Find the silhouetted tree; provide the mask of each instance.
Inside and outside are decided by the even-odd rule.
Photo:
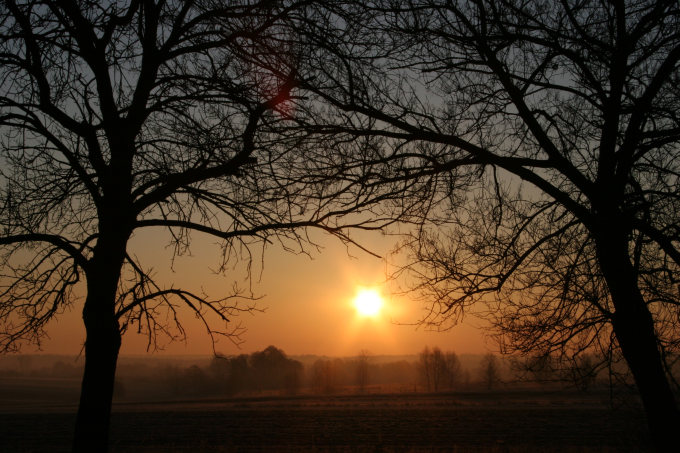
[[[241,290],[216,298],[158,282],[128,245],[135,231],[164,228],[177,255],[188,251],[192,232],[219,239],[223,259],[217,268],[224,271],[228,262],[250,260],[250,244],[280,242],[285,249],[303,251],[307,236],[298,229],[319,228],[349,241],[343,224],[372,229],[383,221],[376,217],[340,220],[340,215],[363,210],[372,193],[350,191],[362,171],[329,168],[318,143],[305,148],[291,126],[300,61],[309,55],[291,28],[307,2],[238,1],[146,1],[99,2],[8,0],[0,6],[0,126],[2,137],[0,176],[0,238],[2,271],[0,293],[0,343],[5,351],[25,341],[40,342],[46,324],[84,294],[85,364],[73,451],[105,451],[116,365],[122,333],[131,328],[148,334],[150,349],[162,334],[172,339],[185,337],[180,321],[183,310],[193,312],[203,322],[209,335],[233,336],[239,329],[228,323],[232,316],[253,307],[237,303]]]
[[[422,216],[409,242],[415,289],[423,291],[429,304],[423,323],[444,330],[457,322],[470,305],[485,314],[495,328],[504,351],[549,354],[570,358],[589,351],[619,351],[629,366],[641,395],[654,441],[659,449],[672,448],[680,414],[668,379],[665,354],[679,354],[680,209],[678,145],[680,141],[680,4],[675,0],[602,2],[598,1],[416,0],[408,3],[376,0],[337,7],[336,16],[323,25],[307,27],[313,35],[324,26],[326,52],[318,56],[315,77],[305,83],[330,109],[306,120],[319,134],[343,134],[363,142],[382,137],[390,142],[376,145],[370,157],[374,172],[366,182],[369,187],[405,178],[420,186]]]

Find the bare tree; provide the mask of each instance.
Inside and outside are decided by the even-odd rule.
[[[680,6],[676,0],[644,1],[565,1],[465,0],[461,1],[415,0],[406,3],[380,0],[339,6],[326,26],[324,48],[328,52],[319,57],[314,79],[305,83],[333,112],[306,120],[318,133],[341,134],[363,141],[385,136],[390,144],[377,147],[371,157],[384,166],[367,184],[410,178],[420,181],[422,216],[408,244],[415,263],[407,269],[430,304],[423,322],[438,329],[450,328],[471,305],[493,323],[504,351],[552,353],[573,357],[594,350],[621,352],[639,388],[654,442],[660,450],[671,448],[680,416],[667,374],[666,357],[677,353],[680,340],[678,283],[680,279],[680,205],[678,145],[680,141]]]
[[[7,0],[0,8],[0,128],[2,135],[0,178],[0,240],[2,263],[0,282],[0,344],[5,352],[28,342],[39,344],[47,322],[78,302],[77,293],[84,294],[83,317],[86,330],[85,367],[73,451],[105,451],[116,365],[123,332],[131,328],[148,334],[150,349],[164,335],[172,339],[184,337],[180,314],[187,310],[202,320],[210,337],[235,335],[232,317],[253,307],[239,303],[240,289],[217,298],[155,280],[150,270],[127,244],[135,232],[144,229],[164,229],[177,255],[188,251],[192,234],[205,234],[221,240],[221,271],[236,260],[249,267],[250,246],[278,241],[286,250],[307,251],[305,229],[318,228],[351,242],[345,227],[376,228],[381,218],[342,217],[363,210],[373,193],[349,191],[362,169],[346,172],[329,168],[318,145],[304,147],[291,124],[296,111],[300,61],[310,54],[293,37],[292,25],[307,2],[132,1],[126,2],[26,1]]]
[[[329,360],[331,359],[318,359],[312,364],[311,371],[311,377],[312,385],[318,393],[331,394],[337,391],[339,385],[342,380],[341,371],[342,373],[342,361],[339,359]]]
[[[431,354],[432,374],[431,372],[432,384],[433,389],[435,392],[440,391],[446,379],[447,370],[446,367],[446,363],[444,359],[444,355],[440,348],[434,347],[432,350]]]
[[[510,365],[515,377],[519,380],[528,380],[543,383],[552,381],[556,381],[560,379],[555,359],[549,355],[534,354],[530,356],[516,357],[511,359]]]
[[[418,368],[421,380],[424,382],[427,392],[432,391],[433,386],[432,384],[433,378],[433,374],[432,353],[427,345],[421,352],[418,357]]]
[[[463,372],[462,366],[460,361],[456,353],[452,351],[447,351],[444,356],[446,373],[446,386],[451,390],[456,390],[462,384]]]
[[[358,387],[359,392],[363,394],[366,390],[369,382],[369,353],[365,350],[361,350],[356,360],[356,383]]]
[[[483,357],[480,367],[480,376],[481,380],[487,387],[487,389],[491,390],[501,381],[500,368],[497,357],[492,353],[486,353]]]
[[[599,369],[598,363],[591,354],[584,354],[574,358],[574,359],[569,370],[570,377],[575,386],[582,391],[587,391],[593,384],[596,380]]]
[[[444,389],[453,390],[461,379],[462,371],[461,364],[455,352],[444,352],[438,347],[430,348],[426,346],[419,355],[418,364],[419,373],[427,391],[432,391],[437,392]]]

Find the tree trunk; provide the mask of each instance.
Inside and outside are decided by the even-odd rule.
[[[85,366],[73,442],[72,451],[94,453],[106,452],[108,448],[109,427],[117,359],[121,343],[121,335],[115,313],[115,304],[117,287],[122,265],[121,253],[105,253],[98,244],[94,254],[100,259],[93,258],[92,267],[87,274],[88,284],[88,292],[83,311],[83,318],[86,329],[85,356]]]
[[[680,426],[680,413],[663,366],[661,354],[658,347],[653,318],[640,291],[637,282],[637,276],[628,256],[628,245],[624,236],[610,230],[597,240],[598,250],[598,259],[610,292],[615,309],[613,328],[624,357],[632,373],[643,403],[653,444],[656,450],[660,452],[677,451],[677,430]]]
[[[108,448],[108,439],[111,409],[116,366],[121,341],[117,326],[115,330],[106,326],[106,322],[92,321],[86,323],[87,337],[85,348],[85,368],[82,382],[79,407],[76,422],[73,446],[72,452],[106,452]]]

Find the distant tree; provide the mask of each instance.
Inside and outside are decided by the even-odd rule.
[[[227,394],[234,394],[243,391],[248,390],[251,383],[251,375],[248,357],[245,353],[228,359],[229,367],[227,383]]]
[[[356,362],[356,384],[359,392],[363,394],[366,390],[369,381],[369,355],[366,350],[362,350],[357,357]]]
[[[578,389],[585,392],[595,383],[599,370],[602,369],[602,362],[597,360],[589,354],[585,354],[577,357],[573,360],[570,367],[566,370],[567,375]]]
[[[288,359],[283,351],[273,346],[270,346],[262,351],[252,353],[249,357],[249,363],[251,375],[251,381],[255,390],[261,391],[266,389],[269,390],[277,387],[282,377],[282,372]]]
[[[340,380],[340,367],[343,363],[339,360],[319,359],[313,363],[311,370],[311,379],[313,388],[319,393],[330,394],[337,391]]]
[[[552,356],[548,355],[535,354],[528,357],[516,357],[511,359],[510,366],[517,379],[522,380],[527,380],[539,382],[545,382],[559,379],[559,369],[555,360]]]
[[[444,360],[445,360],[446,378],[446,386],[451,390],[456,390],[462,384],[463,378],[463,371],[462,366],[458,357],[456,353],[451,351],[445,353]]]
[[[470,372],[468,369],[464,369],[462,373],[462,384],[465,388],[469,388],[471,379]]]
[[[217,383],[216,387],[223,393],[234,394],[241,392],[260,392],[266,390],[280,391],[289,394],[295,394],[299,391],[303,367],[301,363],[288,357],[283,350],[270,346],[262,351],[258,351],[249,355],[243,354],[237,356],[227,357],[220,355],[214,357],[208,367],[208,373]]]
[[[299,373],[301,369],[300,363],[287,357],[283,351],[273,346],[269,346],[265,350],[251,354],[249,360],[251,377],[250,381],[255,390],[287,390],[291,393],[295,393],[299,384]]]
[[[303,365],[298,361],[290,360],[284,371],[283,380],[283,389],[287,395],[297,395],[300,391],[302,383],[303,369]]]
[[[433,373],[432,353],[427,345],[421,352],[418,357],[418,367],[421,380],[424,384],[427,391],[432,391]]]
[[[453,326],[465,312],[483,313],[494,328],[504,352],[551,354],[568,360],[583,353],[598,352],[601,358],[619,354],[626,360],[642,398],[653,440],[660,451],[675,448],[680,415],[669,377],[668,358],[680,354],[680,233],[680,158],[680,3],[676,0],[566,1],[464,0],[458,1],[420,0],[405,2],[379,0],[333,3],[337,9],[323,25],[309,25],[310,35],[325,26],[324,50],[316,60],[314,77],[304,83],[324,102],[326,110],[306,119],[319,133],[340,134],[364,142],[386,138],[368,157],[375,171],[365,184],[374,189],[382,182],[412,179],[403,203],[417,195],[422,213],[405,244],[413,263],[402,272],[428,304],[424,323],[441,330]]]
[[[211,378],[214,381],[217,394],[230,394],[229,378],[231,373],[231,366],[229,358],[221,354],[215,354],[209,363],[207,371]]]
[[[128,245],[136,231],[165,230],[176,255],[188,252],[193,234],[209,235],[219,241],[223,259],[216,268],[225,272],[227,263],[242,259],[247,269],[251,244],[280,242],[285,249],[303,251],[307,236],[300,229],[318,228],[350,241],[343,224],[370,229],[380,225],[382,218],[340,220],[345,213],[362,212],[373,193],[351,191],[362,170],[329,169],[319,143],[305,148],[293,128],[300,62],[309,55],[290,24],[303,18],[307,1],[119,1],[99,2],[7,0],[0,7],[0,264],[0,348],[7,351],[26,341],[39,344],[48,321],[76,304],[79,294],[84,294],[85,364],[73,451],[105,451],[117,359],[123,333],[131,328],[148,334],[151,349],[160,336],[184,338],[181,316],[188,311],[200,319],[211,337],[223,335],[233,339],[239,328],[228,322],[239,312],[253,307],[237,303],[240,290],[214,297],[158,281]]]
[[[33,358],[30,356],[24,355],[21,355],[17,356],[18,367],[20,372],[23,373],[28,374],[29,370],[32,368],[32,364]]]
[[[568,361],[559,359],[549,355],[535,355],[527,357],[517,357],[512,359],[510,365],[517,379],[534,381],[543,383],[548,382],[563,382],[574,386],[583,391],[587,391],[595,381],[599,373],[612,364],[607,360],[596,357],[591,354],[579,354]]]
[[[182,388],[180,394],[190,396],[203,396],[210,392],[210,387],[207,375],[203,369],[197,365],[193,365],[183,370],[182,369],[179,386]]]
[[[444,381],[445,381],[447,372],[446,363],[444,359],[444,355],[439,347],[434,347],[431,352],[431,356],[430,360],[431,364],[431,372],[432,386],[434,391],[436,392],[440,390]]]
[[[406,390],[406,389],[415,391],[420,378],[419,373],[418,364],[403,359],[394,362],[390,362],[375,364],[371,367],[371,382],[377,384],[399,384],[401,389]]]
[[[421,378],[424,383],[427,390],[436,392],[445,389],[451,390],[455,388],[461,377],[462,373],[462,367],[455,352],[442,352],[440,348],[435,347],[430,350],[429,347],[425,347],[423,351],[419,354],[418,367],[420,371]]]
[[[493,389],[497,384],[501,382],[501,378],[500,365],[497,356],[492,353],[486,353],[483,357],[480,367],[480,376],[481,380],[489,390]]]

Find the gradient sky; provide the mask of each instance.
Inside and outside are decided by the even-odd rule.
[[[255,266],[252,292],[263,297],[256,303],[264,312],[252,314],[243,314],[236,319],[246,330],[241,336],[240,348],[225,339],[220,340],[215,349],[224,354],[250,353],[273,344],[289,354],[311,354],[337,356],[351,356],[364,349],[375,355],[416,353],[427,345],[463,353],[482,353],[494,347],[483,338],[478,319],[467,317],[463,324],[445,332],[431,332],[413,325],[423,314],[422,303],[389,293],[396,288],[395,283],[384,284],[386,277],[386,262],[355,248],[349,250],[335,238],[318,235],[317,240],[324,248],[321,253],[314,253],[312,257],[284,252],[274,245],[266,251],[263,273]],[[167,246],[167,237],[155,230],[136,235],[129,250],[140,258],[145,267],[153,267],[159,282],[198,291],[203,290],[214,298],[231,290],[235,278],[246,287],[242,263],[223,276],[210,271],[218,264],[218,248],[212,239],[197,235],[193,236],[192,255],[177,259],[170,270],[171,252]],[[79,305],[52,322],[48,329],[49,337],[43,344],[41,353],[76,354],[83,348],[84,336]],[[168,344],[161,353],[170,354],[212,354],[210,340],[200,322],[190,313],[183,317],[188,341]],[[384,307],[375,319],[359,317],[352,301],[361,287],[374,287],[384,295]],[[393,247],[395,238],[374,233],[359,235],[362,243],[384,257]],[[146,354],[146,337],[128,331],[123,338],[122,354]],[[32,352],[30,348],[22,348],[23,352]]]

